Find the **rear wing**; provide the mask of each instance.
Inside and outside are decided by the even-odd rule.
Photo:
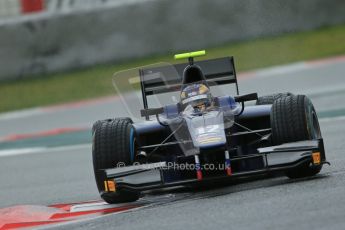
[[[189,63],[182,63],[180,64],[175,64],[174,67],[175,71],[172,75],[171,66],[163,66],[151,68],[145,68],[139,70],[142,94],[143,99],[144,109],[148,109],[147,100],[146,96],[153,95],[163,93],[179,91],[181,87],[183,71]],[[199,66],[202,70],[205,76],[207,82],[214,83],[218,85],[231,84],[236,84],[237,95],[239,95],[239,91],[233,57],[225,57],[223,58],[212,59],[201,61],[196,61],[195,64]]]

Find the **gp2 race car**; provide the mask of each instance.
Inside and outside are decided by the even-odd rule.
[[[233,57],[227,57],[194,62],[194,58],[205,54],[205,50],[188,53],[175,55],[175,59],[188,59],[188,63],[175,64],[161,63],[120,72],[114,75],[113,82],[125,109],[131,118],[127,117],[96,121],[92,128],[93,140],[92,154],[95,177],[98,189],[102,198],[109,203],[128,202],[138,200],[142,191],[169,187],[208,184],[206,183],[278,172],[283,173],[290,178],[298,178],[312,176],[319,173],[326,160],[324,147],[318,120],[313,104],[307,96],[282,93],[259,97],[254,93],[240,96]],[[234,96],[229,96],[232,89]]]

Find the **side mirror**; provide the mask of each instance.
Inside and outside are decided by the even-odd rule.
[[[234,98],[236,102],[242,102],[256,100],[258,99],[258,97],[257,93],[252,93],[248,94],[236,96]]]

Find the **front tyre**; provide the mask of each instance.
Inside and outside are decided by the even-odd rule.
[[[283,97],[274,101],[271,111],[271,122],[272,134],[271,139],[273,145],[278,145],[284,143],[294,142],[298,141],[318,139],[322,138],[321,132],[316,112],[312,103],[308,97],[304,95],[293,95],[291,96]],[[309,162],[308,163],[292,170],[287,171],[286,174],[289,178],[300,178],[315,175],[321,171],[322,165],[310,167]]]
[[[115,203],[130,202],[139,199],[140,193],[131,191],[121,190],[117,190],[114,192],[105,192],[104,182],[105,178],[101,172],[102,169],[115,168],[120,162],[126,165],[130,165],[134,162],[131,156],[131,140],[132,122],[130,118],[120,118],[118,119],[112,119],[97,121],[93,126],[92,132],[93,136],[92,154],[93,158],[93,164],[96,183],[101,196],[106,202],[111,204]]]
[[[289,92],[284,92],[286,93],[279,93],[263,96],[259,97],[256,102],[256,105],[272,105],[274,102],[275,101],[281,98],[287,97],[293,95],[293,94]]]

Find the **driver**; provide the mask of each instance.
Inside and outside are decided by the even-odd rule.
[[[201,113],[212,107],[212,95],[211,95],[209,87],[205,84],[201,82],[197,83],[194,83],[186,85],[181,91],[181,102],[184,107],[185,107],[185,111],[191,108],[193,108],[193,112],[196,113]]]

